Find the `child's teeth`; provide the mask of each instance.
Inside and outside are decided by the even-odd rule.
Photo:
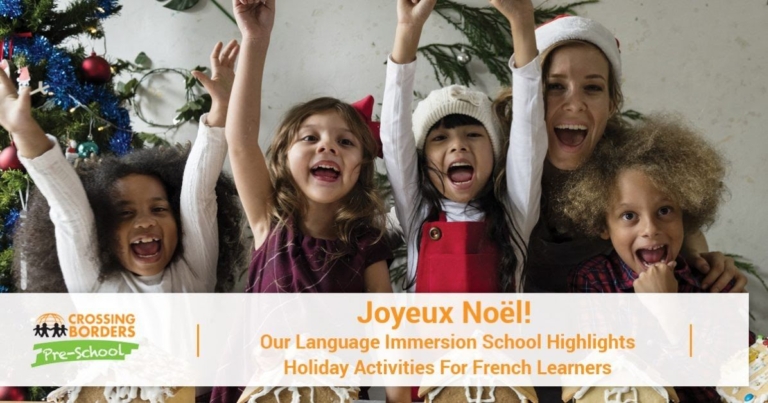
[[[333,166],[321,165],[316,166],[319,168],[330,169],[336,172],[338,172],[338,169],[335,167]]]

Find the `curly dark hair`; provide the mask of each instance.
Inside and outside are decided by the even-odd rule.
[[[501,157],[495,161],[492,176],[471,204],[485,213],[485,219],[488,224],[486,231],[488,238],[497,243],[501,256],[498,272],[498,278],[502,287],[501,291],[509,291],[515,276],[515,272],[518,261],[515,251],[519,251],[524,261],[527,253],[525,244],[520,241],[520,236],[511,219],[509,208],[501,201],[508,199],[505,176],[506,153],[501,153]],[[422,191],[421,198],[417,201],[418,205],[413,214],[417,215],[427,207],[429,212],[425,221],[433,221],[438,219],[438,215],[442,208],[443,191],[437,188],[429,178],[430,172],[434,172],[441,176],[443,175],[436,167],[429,165],[423,149],[418,152],[419,181]],[[429,129],[428,133],[440,127],[448,129],[469,125],[484,126],[480,121],[467,115],[457,114],[445,115]],[[423,223],[412,217],[410,221],[414,223],[411,232],[416,238],[418,246],[421,242],[421,227]],[[508,130],[501,132],[503,139],[503,151],[509,147]],[[416,280],[415,276],[405,280],[404,289],[412,287]]]
[[[119,179],[132,174],[147,175],[159,180],[167,192],[177,225],[179,242],[174,253],[173,262],[181,256],[183,231],[179,214],[180,196],[183,174],[190,146],[177,146],[137,150],[123,157],[108,156],[95,160],[81,160],[77,170],[94,214],[98,241],[98,257],[101,262],[100,280],[113,273],[124,269],[115,253],[113,242],[118,216],[112,202],[114,185]],[[20,291],[21,267],[21,254],[28,268],[35,268],[27,271],[26,292],[67,292],[57,255],[54,226],[49,217],[50,209],[45,197],[35,188],[30,196],[26,216],[20,223],[14,237],[15,252],[14,271],[17,286]],[[242,239],[242,213],[233,181],[225,174],[221,174],[216,185],[219,250],[216,291],[221,292],[232,290],[237,274],[245,271],[245,248]]]
[[[721,155],[701,136],[679,118],[667,115],[656,114],[648,116],[624,136],[612,142],[611,146],[598,147],[592,157],[566,182],[563,198],[559,203],[563,215],[569,219],[576,228],[591,236],[599,236],[606,227],[606,216],[611,198],[606,192],[616,188],[616,181],[622,172],[633,169],[643,172],[657,188],[678,203],[683,213],[683,223],[686,233],[707,227],[714,222],[718,208],[726,191],[724,183],[725,163]]]

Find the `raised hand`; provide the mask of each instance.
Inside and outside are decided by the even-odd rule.
[[[513,41],[513,45],[515,53],[514,58],[515,66],[519,68],[523,67],[532,61],[538,53],[536,44],[535,31],[534,8],[531,0],[490,0],[490,3],[503,15],[507,18],[510,24]]]
[[[678,283],[674,276],[674,269],[677,263],[673,261],[669,263],[657,263],[647,268],[644,272],[640,273],[638,278],[634,281],[633,286],[636,293],[676,293],[678,289]]]
[[[274,24],[275,12],[275,0],[233,0],[233,8],[236,20],[244,41],[247,40],[265,40],[269,39]]]
[[[22,87],[18,93],[10,78],[5,72],[0,72],[0,124],[11,133],[16,144],[19,155],[28,158],[35,158],[51,148],[51,144],[47,139],[43,131],[31,115],[31,99],[29,87]]]
[[[533,13],[534,8],[531,0],[490,0],[490,4],[509,20],[512,20],[515,16],[527,15],[527,13]]]
[[[398,20],[398,24],[405,24],[423,26],[431,13],[436,3],[436,0],[398,0],[397,6]]]
[[[431,13],[437,0],[398,0],[397,5],[398,22],[396,31],[395,42],[391,56],[392,60],[396,63],[401,64],[410,63],[415,59],[419,41],[423,26]]]
[[[208,115],[206,123],[210,126],[215,127],[222,127],[225,125],[230,96],[235,77],[234,67],[239,51],[239,44],[235,39],[228,43],[226,47],[222,50],[223,45],[220,41],[215,45],[210,57],[211,68],[212,74],[210,78],[200,71],[193,71],[192,75],[200,81],[210,95],[212,100],[211,109]]]

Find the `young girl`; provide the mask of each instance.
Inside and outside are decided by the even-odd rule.
[[[416,53],[422,29],[435,4],[434,0],[398,0],[398,22],[394,48],[389,60],[382,112],[382,140],[385,160],[394,195],[397,214],[408,243],[408,281],[404,289],[420,292],[498,292],[515,290],[517,268],[523,261],[525,244],[538,217],[541,173],[547,145],[546,140],[538,63],[532,62],[537,54],[533,41],[525,45],[514,35],[517,52],[511,62],[515,93],[515,119],[507,151],[507,139],[494,117],[491,104],[486,95],[458,85],[434,91],[411,112]],[[491,1],[503,12],[512,7],[510,1]]]
[[[658,116],[649,116],[622,140],[615,139],[611,145],[601,144],[593,156],[567,183],[566,199],[561,202],[563,214],[587,235],[609,240],[614,248],[610,255],[597,255],[580,264],[568,277],[570,292],[617,293],[635,292],[672,293],[704,292],[702,285],[703,275],[690,268],[681,254],[684,235],[712,224],[725,190],[723,181],[725,170],[723,159],[704,139],[678,121]],[[682,401],[720,401],[715,388],[676,388]],[[735,284],[732,280],[722,291],[728,292]]]
[[[544,172],[541,220],[531,236],[526,274],[526,289],[530,291],[563,292],[567,290],[567,274],[577,263],[611,248],[607,243],[588,239],[568,228],[567,220],[561,216],[557,201],[570,173],[576,170],[586,161],[603,138],[608,139],[621,133],[625,128],[620,113],[623,98],[620,85],[621,69],[619,42],[610,31],[595,21],[575,16],[563,16],[547,23],[534,30],[532,25],[521,25],[520,18],[529,21],[533,18],[533,8],[530,0],[513,0],[519,9],[509,17],[514,32],[524,31],[525,43],[533,40],[534,34],[542,65],[546,110],[546,128],[549,144]],[[737,281],[734,291],[742,291],[747,280],[721,252],[708,252],[706,241],[700,232],[691,232],[686,236],[684,250],[689,262],[698,270],[707,274],[703,285],[715,292],[720,290],[735,277]]]
[[[31,115],[29,87],[22,88],[18,96],[7,74],[0,74],[0,124],[13,134],[21,160],[50,207],[50,218],[55,228],[55,243],[58,261],[50,258],[52,250],[46,246],[38,229],[45,224],[46,207],[44,202],[31,202],[32,207],[17,239],[17,247],[28,267],[27,291],[64,291],[62,285],[70,292],[213,292],[220,280],[220,290],[233,283],[230,263],[237,263],[238,235],[231,235],[232,230],[239,233],[236,223],[227,220],[228,257],[219,259],[216,186],[226,153],[226,143],[220,128],[224,123],[238,46],[233,40],[222,53],[218,43],[212,54],[214,79],[203,81],[212,96],[212,111],[202,118],[198,137],[190,152],[181,178],[181,165],[186,157],[178,150],[140,150],[123,158],[104,158],[98,163],[86,163],[81,170],[83,180],[65,159],[54,137],[47,136]],[[218,201],[237,219],[231,192],[227,193],[226,182],[221,183]]]
[[[242,36],[241,67],[234,86],[226,133],[234,178],[254,237],[254,247],[247,287],[248,292],[392,292],[386,260],[391,254],[382,240],[385,215],[374,182],[374,160],[377,146],[371,132],[361,114],[353,106],[332,98],[319,98],[296,106],[287,113],[265,157],[259,145],[261,98],[263,71],[275,15],[275,0],[234,0],[234,11]],[[212,397],[213,401],[234,401],[240,398],[238,388],[215,388]],[[407,401],[407,391],[402,388],[387,388],[387,401]]]

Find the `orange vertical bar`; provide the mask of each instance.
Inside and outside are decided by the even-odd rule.
[[[693,324],[689,324],[689,357],[693,357]]]
[[[196,327],[196,357],[200,357],[200,324],[197,324]]]

